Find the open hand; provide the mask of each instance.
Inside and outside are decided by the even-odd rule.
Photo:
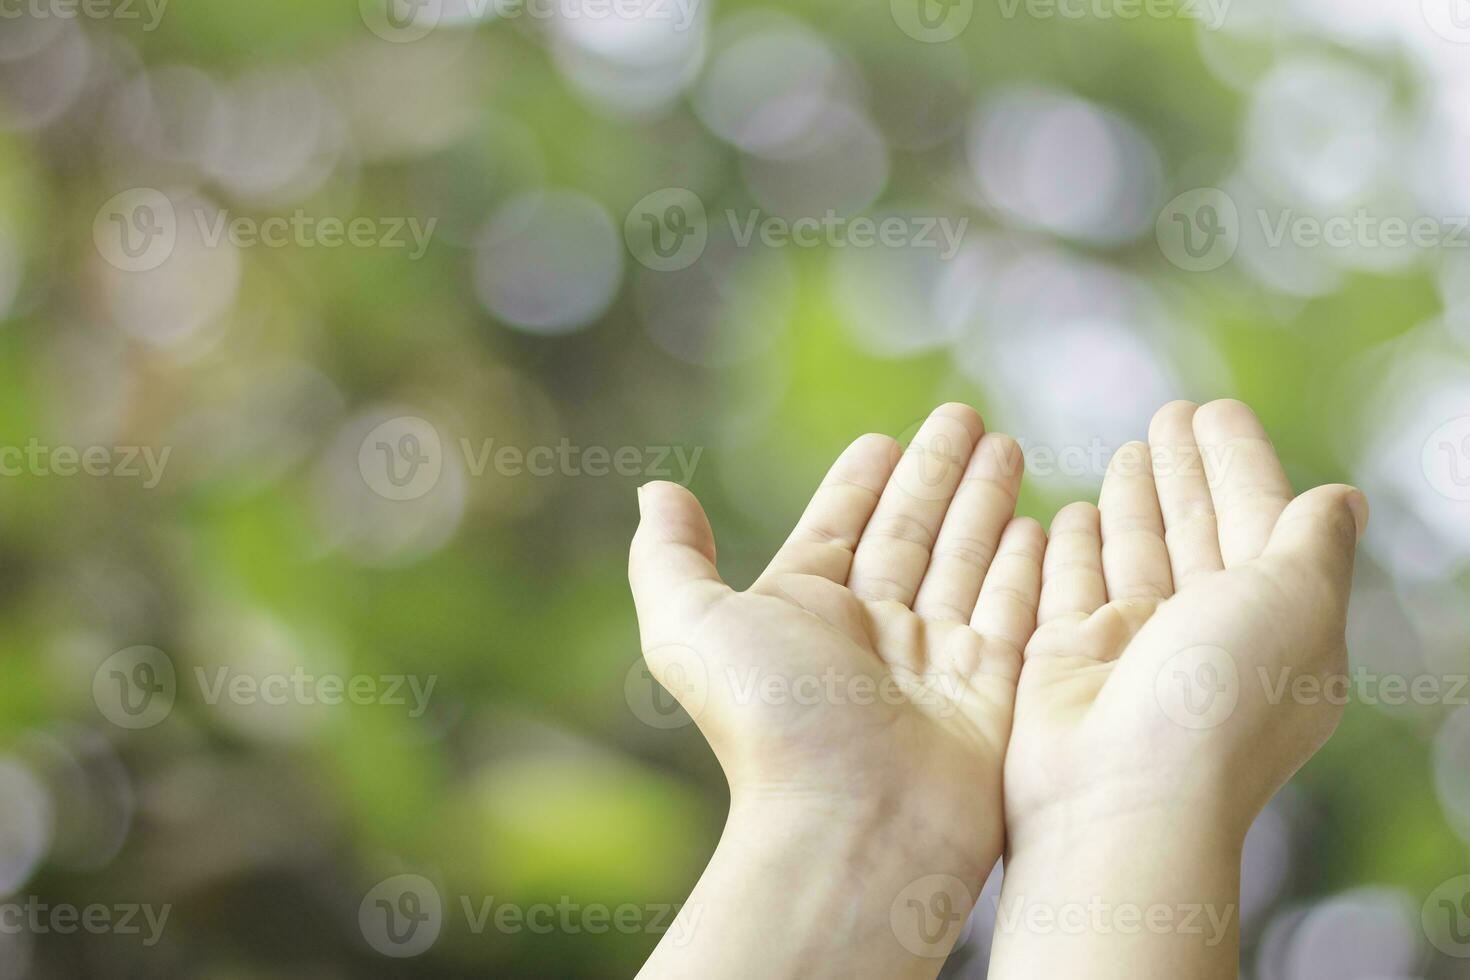
[[[911,838],[960,862],[972,884],[982,880],[1002,846],[1001,775],[1023,649],[1032,634],[1039,595],[1044,536],[1037,522],[1012,517],[1022,473],[1021,452],[1009,437],[986,433],[979,415],[964,405],[937,408],[905,453],[886,435],[862,436],[835,463],[785,545],[750,590],[735,592],[717,574],[712,530],[694,495],[672,483],[650,484],[641,493],[642,519],[632,547],[630,573],[648,667],[695,719],[728,774],[734,810],[770,806],[809,808],[840,819],[877,817],[904,828]]]
[[[1105,479],[1098,508],[1082,502],[1061,510],[1051,527],[1037,631],[1027,650],[1005,780],[1010,834],[1017,844],[1101,820],[1160,818],[1158,825],[1224,818],[1223,833],[1240,835],[1273,794],[1329,738],[1341,714],[1341,698],[1327,696],[1346,668],[1344,632],[1355,547],[1367,521],[1366,499],[1350,486],[1325,486],[1296,497],[1255,413],[1237,401],[1216,401],[1201,407],[1182,401],[1163,407],[1150,425],[1149,444],[1133,443],[1117,451]]]

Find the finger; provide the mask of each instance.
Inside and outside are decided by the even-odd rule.
[[[1193,419],[1199,406],[1187,401],[1175,401],[1161,408],[1150,423],[1149,438],[1155,486],[1163,521],[1174,589],[1178,591],[1196,576],[1223,568],[1213,504],[1200,451],[1193,432]]]
[[[692,493],[678,484],[654,481],[639,490],[640,522],[630,549],[629,578],[645,646],[676,637],[681,617],[727,590],[715,568],[715,539],[704,511]]]
[[[1043,580],[1040,597],[1038,621],[1043,624],[1063,616],[1090,615],[1108,601],[1102,563],[1100,517],[1097,507],[1089,503],[1079,502],[1064,507],[1053,520],[1043,563]]]
[[[1011,520],[1002,535],[995,558],[985,577],[971,621],[972,628],[990,640],[999,640],[1014,653],[1018,661],[1036,626],[1042,579],[1042,565],[1047,543],[1045,533],[1038,522],[1024,517]]]
[[[1327,485],[1310,490],[1294,500],[1278,519],[1265,550],[1265,555],[1293,555],[1312,563],[1342,588],[1344,595],[1351,582],[1356,547],[1368,524],[1368,503],[1361,491],[1346,485]]]
[[[1205,404],[1195,413],[1192,427],[1201,452],[1218,524],[1218,538],[1224,566],[1228,568],[1260,555],[1278,518],[1294,495],[1288,480],[1264,428],[1252,410],[1239,401],[1226,399]]]
[[[901,455],[901,449],[896,441],[886,435],[868,434],[853,442],[836,461],[813,496],[797,525],[761,577],[762,583],[775,576],[791,573],[815,575],[843,585],[847,582],[856,546]]]
[[[974,452],[939,531],[939,535],[914,604],[914,610],[927,619],[968,622],[1003,535],[1014,513],[1024,467],[1023,455],[1017,443],[1009,437],[994,432],[983,436]]]
[[[872,600],[894,600],[908,606],[913,602],[928,563],[941,523],[976,444],[985,432],[981,418],[971,407],[950,403],[935,410],[928,418],[897,465],[858,544],[847,584],[861,598]]]
[[[1104,575],[1110,601],[1142,598],[1166,600],[1173,592],[1169,555],[1164,538],[1164,526],[1153,478],[1149,447],[1141,442],[1132,442],[1120,448],[1113,456],[1103,483],[1099,504]]]

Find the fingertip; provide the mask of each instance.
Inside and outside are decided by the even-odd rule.
[[[1169,441],[1170,430],[1176,433],[1182,428],[1185,432],[1190,431],[1193,419],[1200,406],[1193,401],[1178,399],[1165,404],[1154,415],[1149,424],[1149,442]]]
[[[1082,529],[1097,530],[1100,522],[1100,513],[1096,505],[1086,501],[1076,501],[1063,507],[1053,518],[1050,531],[1052,537],[1069,530]]]
[[[692,491],[678,483],[660,480],[647,483],[639,488],[638,496],[640,508],[640,531],[662,540],[692,542],[703,548],[710,533],[708,522],[702,507]]]
[[[1356,527],[1358,541],[1363,538],[1369,525],[1370,517],[1370,505],[1366,494],[1359,489],[1350,487],[1346,500],[1347,504],[1353,515]]]
[[[692,496],[688,490],[680,485],[669,481],[655,480],[639,486],[637,493],[641,513],[646,515],[650,509],[660,508],[673,500],[676,496],[685,495]]]
[[[1011,521],[1008,529],[1015,529],[1014,533],[1045,536],[1045,530],[1039,521],[1029,516],[1016,516]]]
[[[890,435],[871,431],[854,440],[843,453],[843,457],[863,457],[886,458],[896,462],[902,455],[902,445]]]
[[[986,431],[983,418],[975,408],[963,402],[952,401],[940,405],[931,412],[930,418],[940,417],[954,420],[964,426],[976,440],[980,439]]]
[[[1340,529],[1340,536],[1346,539],[1350,528],[1354,542],[1361,540],[1367,528],[1369,519],[1369,505],[1365,494],[1357,488],[1346,484],[1330,484],[1313,489],[1302,495],[1303,500],[1315,497],[1325,498],[1324,505],[1328,507],[1327,513]],[[1339,509],[1331,510],[1333,504]]]
[[[1006,550],[1019,553],[1028,554],[1039,560],[1044,553],[1047,536],[1044,527],[1034,518],[1023,516],[1013,517],[1007,526],[1002,536],[1001,547]]]
[[[1024,474],[1025,466],[1024,454],[1018,442],[1009,435],[991,432],[984,435],[978,444],[970,462],[970,475],[1019,483]]]
[[[1124,444],[1115,451],[1108,465],[1107,476],[1133,476],[1152,475],[1150,448],[1146,442],[1134,440]]]
[[[1255,411],[1244,402],[1233,398],[1224,398],[1209,402],[1199,407],[1193,414],[1192,425],[1197,437],[1203,432],[1264,435],[1264,427]]]

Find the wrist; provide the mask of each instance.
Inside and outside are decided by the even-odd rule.
[[[736,795],[726,827],[711,862],[680,914],[677,943],[667,936],[640,976],[649,980],[689,976],[695,964],[705,980],[748,977],[750,950],[760,950],[772,978],[833,978],[863,975],[932,980],[962,932],[989,868],[984,857],[937,847],[919,829],[926,824],[903,799],[844,804],[817,799],[755,797]]]
[[[1238,968],[1240,863],[1244,834],[1233,821],[1218,814],[1148,809],[1086,813],[1076,810],[1051,813],[1043,824],[1030,823],[1012,842],[1007,855],[1002,893],[997,904],[991,975],[999,978],[1053,974],[1119,978],[1147,975],[1196,977],[1200,980],[1234,980]]]
[[[758,852],[799,852],[806,859],[885,875],[942,872],[962,880],[975,896],[1001,855],[1005,838],[1000,807],[995,805],[993,815],[958,814],[931,798],[919,793],[881,793],[850,799],[749,792],[734,793],[721,844]]]
[[[1084,792],[1038,804],[1015,808],[1007,814],[1008,859],[1033,851],[1059,856],[1113,842],[1122,849],[1131,841],[1150,840],[1152,835],[1185,851],[1219,853],[1238,852],[1257,813],[1223,785],[1160,786],[1152,779],[1133,784],[1102,780]]]

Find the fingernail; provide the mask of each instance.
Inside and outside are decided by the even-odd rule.
[[[1357,535],[1360,540],[1366,531],[1369,521],[1369,506],[1366,496],[1360,491],[1355,489],[1347,496],[1347,503],[1354,516],[1357,529]]]

